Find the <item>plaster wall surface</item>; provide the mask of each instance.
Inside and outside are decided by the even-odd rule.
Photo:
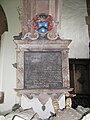
[[[2,104],[0,104],[0,112],[6,111],[12,108],[13,105],[18,101],[16,95],[16,91],[15,93],[14,89],[16,86],[16,69],[11,65],[16,62],[16,52],[15,47],[16,47],[13,41],[13,36],[18,35],[21,31],[21,24],[18,18],[17,6],[21,5],[21,0],[8,0],[8,3],[7,0],[0,0],[0,2],[5,12],[7,18],[8,24],[8,32],[6,32],[2,35],[0,53],[0,90],[2,90],[5,92],[5,96],[4,103]],[[61,26],[60,37],[63,39],[72,39],[72,42],[69,47],[70,47],[70,52],[69,57],[72,58],[88,58],[89,56],[89,49],[88,44],[89,40],[88,33],[88,29],[86,24],[85,17],[87,15],[86,4],[86,0],[62,0],[62,13]]]
[[[86,0],[62,0],[62,10],[61,25],[61,30],[60,35],[62,39],[72,39],[72,43],[70,45],[70,50],[69,57],[72,58],[89,58],[89,41],[88,30],[88,26],[86,24],[85,16],[87,16]]]
[[[2,35],[1,44],[1,49],[0,56],[1,54],[0,61],[0,90],[4,91],[5,95],[4,102],[3,104],[0,104],[0,111],[6,111],[10,109],[11,109],[11,108],[16,102],[16,96],[15,96],[16,94],[14,90],[14,89],[16,85],[16,70],[17,69],[13,68],[12,64],[16,62],[16,52],[15,47],[16,47],[13,41],[13,36],[18,35],[21,31],[21,25],[19,20],[18,17],[17,7],[20,5],[21,5],[21,0],[0,0],[0,4],[1,4],[5,12],[7,18],[8,26],[8,32],[6,32]]]

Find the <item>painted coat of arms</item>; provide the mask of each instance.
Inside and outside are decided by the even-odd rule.
[[[36,31],[34,33],[35,37],[33,37],[31,36],[31,32],[26,33],[22,39],[23,40],[27,39],[26,38],[31,40],[35,40],[39,38],[40,34],[42,37],[45,37],[46,34],[47,39],[51,40],[55,40],[59,37],[58,36],[57,32],[56,32],[54,37],[52,38],[50,35],[49,31],[50,31],[56,27],[57,25],[58,24],[54,21],[52,16],[50,15],[42,14],[38,14],[40,15],[36,15],[32,20],[28,20],[28,26],[34,29]]]
[[[46,34],[47,33],[54,28],[54,26],[53,17],[50,15],[40,14],[42,15],[37,15],[33,18],[32,23],[32,25],[33,29],[34,29],[41,34]]]

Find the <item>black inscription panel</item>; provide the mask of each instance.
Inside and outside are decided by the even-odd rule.
[[[51,51],[47,52],[47,51],[45,52],[42,51],[38,52],[25,52],[24,55],[24,83],[25,81],[24,86],[26,89],[37,88],[62,88],[63,85],[62,80],[62,74],[61,70],[62,66],[61,53],[60,51],[54,51],[56,52]]]

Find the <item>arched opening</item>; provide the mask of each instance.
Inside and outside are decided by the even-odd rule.
[[[6,31],[8,31],[8,26],[6,16],[4,11],[1,5],[0,6],[0,63],[1,61],[1,35]],[[1,92],[0,90],[1,99],[0,100],[0,104],[4,102],[4,92]],[[2,83],[1,81],[0,85]],[[2,89],[2,84],[1,87]],[[0,65],[0,67],[1,67],[1,66]],[[0,77],[1,77],[1,76],[0,75]]]
[[[0,6],[0,38],[1,40],[1,35],[6,31],[8,31],[8,26],[6,16],[4,11],[1,5]]]

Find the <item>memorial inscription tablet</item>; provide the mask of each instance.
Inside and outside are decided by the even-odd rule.
[[[63,87],[62,78],[62,59],[61,52],[59,51],[31,51],[29,52],[25,52],[24,55],[24,88],[28,89],[35,88],[33,89],[38,88],[48,88],[46,89],[51,88],[61,88]]]

